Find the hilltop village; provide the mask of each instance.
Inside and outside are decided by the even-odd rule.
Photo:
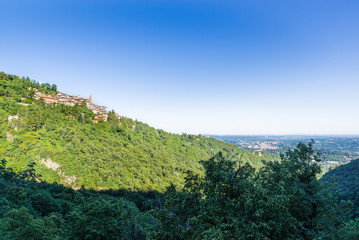
[[[91,110],[97,116],[92,120],[96,123],[100,120],[107,121],[108,116],[108,112],[105,106],[100,106],[93,103],[92,95],[90,95],[88,99],[84,98],[82,98],[79,96],[73,96],[69,95],[59,92],[55,95],[51,95],[45,94],[41,92],[37,89],[36,88],[32,88],[35,92],[34,99],[38,100],[43,99],[44,102],[48,104],[63,104],[69,106],[75,106],[76,104],[81,105],[84,101],[86,103],[86,107]],[[116,113],[115,114],[118,119],[119,119],[122,117]]]

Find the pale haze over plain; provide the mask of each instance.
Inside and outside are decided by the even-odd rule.
[[[122,115],[145,122],[157,128],[176,133],[239,134],[359,134],[359,13],[359,1],[149,1],[1,1],[0,71],[21,76],[28,76],[37,81],[57,84],[60,92],[86,97],[92,93],[95,103],[106,106]]]

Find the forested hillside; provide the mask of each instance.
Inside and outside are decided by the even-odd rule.
[[[320,172],[318,156],[314,154],[311,144],[301,144],[281,157],[281,161],[267,162],[257,171],[249,165],[228,160],[220,153],[201,163],[205,170],[205,175],[199,175],[192,172],[187,173],[184,188],[172,185],[168,189],[165,195],[151,192],[119,191],[90,191],[81,189],[77,191],[60,185],[41,182],[30,164],[25,171],[16,173],[2,161],[0,165],[0,239],[9,240],[97,239],[164,239],[181,240],[224,239],[263,240],[304,239],[352,240],[359,238],[359,221],[348,221],[347,210],[350,205],[346,202],[339,203],[315,178]]]
[[[94,114],[85,103],[72,106],[61,104],[47,104],[41,99],[33,99],[36,91],[57,94],[57,85],[41,84],[29,79],[0,73],[0,239],[10,240],[95,239],[167,239],[173,240],[201,239],[265,239],[313,239],[350,240],[359,238],[359,222],[352,200],[356,208],[356,184],[357,160],[322,178],[328,182],[337,180],[336,175],[342,175],[349,186],[345,185],[339,180],[339,200],[335,195],[335,185],[329,192],[327,185],[316,180],[321,173],[319,154],[313,150],[313,142],[306,144],[300,143],[277,159],[267,155],[260,156],[231,144],[199,135],[173,134],[153,128],[143,123],[124,117],[119,118],[113,111],[108,114],[107,121],[94,121]]]
[[[41,92],[56,93],[58,86],[49,84],[40,84],[27,78],[21,78],[17,76],[0,73],[0,156],[7,161],[8,166],[17,171],[24,170],[29,163],[36,163],[35,169],[42,179],[50,183],[55,182],[76,188],[107,189],[149,190],[164,191],[169,184],[183,185],[185,172],[191,170],[197,173],[203,173],[203,168],[199,161],[208,159],[221,150],[228,159],[237,160],[242,156],[242,162],[249,162],[257,168],[261,165],[261,160],[271,159],[266,155],[260,157],[253,153],[242,150],[236,146],[211,138],[186,134],[178,135],[155,129],[141,122],[124,117],[118,120],[113,112],[109,112],[108,121],[93,122],[94,114],[91,110],[87,109],[86,104],[71,106],[66,106],[62,104],[46,104],[40,99],[36,101],[33,97],[35,93],[34,89]]]
[[[320,181],[325,182],[331,184],[332,192],[336,192],[337,190],[339,199],[344,200],[351,200],[353,204],[351,212],[351,218],[359,218],[359,159],[356,159],[347,164],[338,167],[330,171],[323,176]]]

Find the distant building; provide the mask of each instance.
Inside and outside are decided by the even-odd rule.
[[[85,102],[86,103],[86,107],[89,109],[96,115],[93,121],[97,123],[100,120],[107,121],[108,116],[108,112],[105,106],[99,106],[95,104],[93,104],[93,98],[91,94],[88,99],[84,98],[82,98],[79,96],[73,96],[69,95],[59,92],[55,95],[47,95],[40,92],[36,90],[34,98],[38,101],[41,97],[43,99],[45,103],[51,104],[52,103],[59,104],[63,104],[69,106],[75,106],[76,104],[80,105]],[[115,114],[118,119],[121,119],[121,116],[116,113],[117,114]],[[66,117],[71,118],[70,116],[66,116]]]
[[[101,115],[96,115],[93,121],[96,123],[98,123],[98,121],[102,120],[103,121],[107,121],[107,115],[103,115],[99,114]]]
[[[50,96],[42,96],[43,99],[45,103],[58,103],[58,99]]]
[[[334,165],[339,165],[339,162],[337,161],[326,161],[327,164]]]

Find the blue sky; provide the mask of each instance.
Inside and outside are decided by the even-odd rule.
[[[122,115],[143,121],[154,127],[177,133],[232,134],[359,134],[359,109],[358,105],[359,75],[359,2],[354,0],[327,1],[214,1],[208,0],[135,1],[71,1],[67,0],[41,1],[1,1],[0,27],[0,71],[32,78],[40,82],[56,83],[62,92],[86,97],[92,93],[95,103],[107,106]]]

